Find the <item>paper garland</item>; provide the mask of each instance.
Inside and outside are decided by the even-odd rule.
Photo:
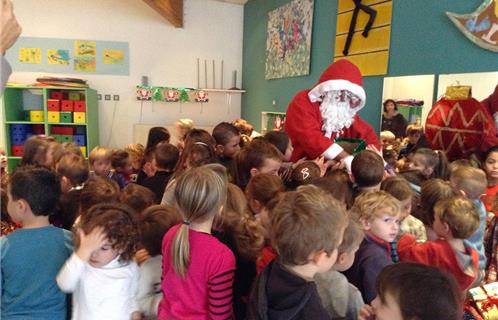
[[[160,87],[162,86],[137,86],[136,94],[137,100],[146,101],[153,101],[176,102],[188,102],[192,100],[199,102],[208,102],[208,92],[200,89],[186,88]]]

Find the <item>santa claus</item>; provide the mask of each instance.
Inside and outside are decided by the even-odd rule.
[[[290,103],[286,115],[286,130],[292,142],[294,149],[291,161],[295,162],[304,157],[312,159],[322,156],[328,159],[342,160],[350,155],[339,145],[333,141],[337,138],[359,138],[364,140],[366,144],[380,151],[380,143],[372,127],[356,114],[365,106],[366,95],[362,85],[362,77],[358,68],[347,60],[338,60],[329,66],[321,76],[317,84],[312,88],[299,92]]]

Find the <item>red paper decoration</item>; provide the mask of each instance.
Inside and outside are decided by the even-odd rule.
[[[493,120],[488,111],[484,108],[480,102],[472,98],[464,100],[448,100],[443,98],[434,105],[428,115],[426,122],[426,136],[433,149],[445,151],[449,160],[454,160],[468,157],[472,153],[485,151],[492,146],[498,144],[498,140],[496,137],[496,129]]]

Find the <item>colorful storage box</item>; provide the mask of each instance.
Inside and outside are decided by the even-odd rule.
[[[80,100],[81,98],[81,94],[78,92],[69,92],[68,97],[69,100]]]
[[[48,99],[47,102],[47,107],[48,111],[60,111],[60,100],[52,99]]]
[[[35,124],[31,125],[31,132],[34,134],[44,134],[45,131],[44,126],[43,124]]]
[[[60,115],[60,122],[65,123],[72,123],[73,118],[72,113],[73,112],[61,112]]]
[[[12,155],[12,156],[21,157],[23,156],[24,146],[22,145],[14,145],[11,147]]]
[[[82,146],[80,146],[80,149],[84,157],[88,156],[87,155],[87,151],[86,147]]]
[[[62,91],[51,91],[50,94],[50,98],[53,99],[61,100],[64,99],[64,95]]]
[[[86,146],[86,139],[85,135],[74,135],[73,138],[73,142],[77,144],[79,146]]]
[[[55,123],[59,123],[61,120],[60,115],[61,113],[57,111],[48,111],[48,122]]]
[[[10,143],[13,145],[24,145],[24,144],[26,140],[26,134],[22,135],[16,135],[11,137]]]
[[[85,135],[86,133],[86,127],[84,126],[77,126],[74,134],[79,135]]]
[[[61,103],[61,111],[68,112],[73,112],[74,110],[74,101],[70,100],[62,100]]]
[[[44,111],[40,110],[33,110],[29,111],[29,121],[34,122],[43,122],[44,120]]]
[[[10,131],[11,135],[20,134],[25,134],[30,131],[28,125],[24,124],[14,124],[10,126]]]
[[[74,112],[86,112],[86,101],[82,100],[78,100],[80,101],[74,101]]]
[[[74,117],[73,122],[76,123],[86,123],[86,113],[84,112],[74,112],[73,117]]]
[[[62,135],[56,134],[52,134],[52,136],[58,143],[62,143],[63,142],[62,139]]]
[[[61,143],[68,142],[73,142],[73,136],[71,135],[61,135]]]

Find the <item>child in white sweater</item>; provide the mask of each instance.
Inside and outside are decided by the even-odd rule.
[[[73,294],[72,320],[117,319],[140,319],[136,298],[139,274],[137,265],[132,261],[138,239],[138,233],[136,224],[133,218],[135,214],[133,210],[127,206],[120,204],[101,204],[93,207],[79,220],[75,243],[78,248],[66,262],[57,276],[57,283],[62,291]]]

